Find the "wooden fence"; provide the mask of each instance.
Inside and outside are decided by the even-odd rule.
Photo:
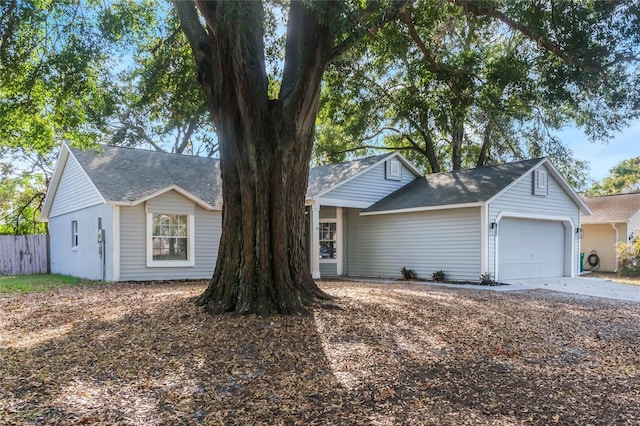
[[[0,235],[0,276],[5,275],[39,274],[48,272],[48,248],[47,235],[42,234],[38,235],[28,235],[8,236]]]

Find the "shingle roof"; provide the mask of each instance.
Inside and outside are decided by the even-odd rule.
[[[222,195],[219,163],[218,159],[200,157],[121,147],[102,146],[102,152],[88,151],[71,148],[73,154],[106,201],[122,202],[135,201],[172,185],[177,185],[213,206],[222,206]]]
[[[612,195],[589,198],[584,198],[585,203],[589,206],[592,211],[592,216],[584,216],[580,219],[582,224],[612,223],[621,222],[625,222],[640,211],[640,193]]]
[[[494,166],[490,166],[467,170],[432,174],[417,179],[364,210],[364,212],[376,212],[472,203],[487,201],[543,160],[539,158]]]
[[[222,194],[220,172],[218,159],[175,154],[131,148],[110,146],[103,146],[100,152],[70,148],[73,154],[106,201],[123,202],[132,202],[172,185],[177,185],[213,206],[222,206]],[[384,154],[376,156],[335,164],[317,167],[310,170],[307,197],[310,198],[327,190],[393,154]]]
[[[316,167],[310,170],[310,173],[307,192],[307,198],[311,198],[324,192],[347,179],[355,175],[376,163],[393,154],[388,153],[341,163]]]

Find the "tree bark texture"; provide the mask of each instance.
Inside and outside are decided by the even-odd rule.
[[[233,312],[239,314],[290,314],[305,313],[316,300],[330,298],[318,288],[309,271],[304,246],[305,219],[304,206],[321,80],[330,52],[329,30],[298,2],[291,3],[287,43],[287,54],[279,99],[267,99],[268,83],[265,67],[262,25],[263,11],[260,2],[195,2],[207,25],[206,29],[200,24],[193,2],[175,1],[176,7],[184,30],[191,44],[198,64],[200,81],[207,95],[219,138],[223,196],[222,232],[216,269],[208,287],[197,301],[212,313]]]
[[[206,94],[218,134],[223,194],[222,233],[215,273],[206,290],[197,301],[212,313],[233,312],[239,314],[305,314],[311,304],[330,297],[320,290],[312,278],[307,263],[304,245],[304,207],[322,76],[329,61],[348,49],[351,44],[398,16],[409,1],[370,2],[358,13],[351,13],[344,2],[305,2],[294,0],[290,2],[284,60],[280,91],[277,99],[269,99],[267,74],[265,68],[262,2],[240,1],[173,0],[181,26],[192,48],[198,68],[198,78]],[[339,23],[344,23],[350,31],[345,32]]]

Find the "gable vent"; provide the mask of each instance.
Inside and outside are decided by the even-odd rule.
[[[533,195],[542,196],[548,196],[548,173],[546,169],[540,168],[534,171],[533,176],[533,192],[532,190]]]
[[[395,158],[385,161],[385,178],[388,180],[402,180],[402,169],[401,164],[399,160]]]

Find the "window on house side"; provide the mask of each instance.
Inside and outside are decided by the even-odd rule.
[[[71,247],[73,248],[77,248],[78,246],[78,239],[79,241],[78,234],[78,224],[75,220],[71,222]]]
[[[336,222],[320,222],[319,227],[320,259],[337,259],[336,253],[337,243]]]
[[[175,214],[152,214],[152,261],[177,260],[185,261],[189,259],[188,246],[188,216]]]

